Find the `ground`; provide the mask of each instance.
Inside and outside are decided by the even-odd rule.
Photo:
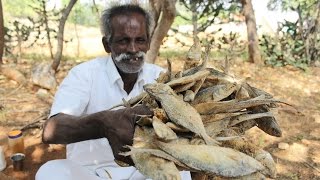
[[[267,67],[261,67],[241,61],[236,61],[231,64],[230,72],[234,73],[238,77],[245,78],[252,85],[271,93],[275,98],[283,100],[290,104],[294,105],[296,109],[290,106],[282,105],[274,111],[275,116],[283,131],[283,135],[279,138],[270,136],[257,128],[250,129],[245,135],[253,140],[261,147],[272,154],[276,164],[278,174],[277,179],[320,179],[320,68],[311,68],[307,71],[302,71],[293,67],[279,67],[275,68]],[[52,96],[55,91],[48,92],[52,95],[45,98],[41,98],[35,94],[39,88],[29,84],[21,87],[15,82],[8,79],[4,76],[0,75],[0,137],[4,137],[7,132],[12,129],[22,128],[26,125],[41,119],[45,119],[52,102]],[[36,172],[40,166],[49,160],[65,158],[65,147],[61,145],[46,145],[41,143],[41,130],[38,128],[32,128],[24,131],[26,150],[26,158],[24,172],[14,172],[9,157],[9,150],[6,149],[7,168],[0,174],[0,178],[6,176],[25,180],[34,178]],[[57,74],[58,82],[60,82],[66,74],[68,70],[76,64],[74,61],[62,61],[60,70]],[[31,65],[30,60],[22,60],[16,67],[29,78]],[[183,64],[182,58],[173,59],[174,70],[181,69]],[[165,60],[161,58],[155,63],[165,67],[166,65]],[[289,146],[284,149],[278,149],[279,143],[284,143]],[[219,66],[219,63],[210,61],[209,66]]]

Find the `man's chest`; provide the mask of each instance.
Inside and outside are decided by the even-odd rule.
[[[124,90],[124,86],[121,80],[119,80],[115,82],[110,82],[108,78],[106,77],[101,77],[97,79],[99,80],[93,81],[92,86],[90,91],[90,95],[88,105],[86,109],[86,114],[89,114],[109,109],[115,105],[122,103],[124,98],[124,100],[128,100],[140,94],[143,90],[143,83],[137,82],[134,84],[133,88],[129,94]]]

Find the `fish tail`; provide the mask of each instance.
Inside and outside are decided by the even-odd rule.
[[[207,145],[221,145],[221,143],[212,138],[206,134],[202,136]]]

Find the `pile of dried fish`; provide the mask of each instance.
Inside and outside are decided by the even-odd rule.
[[[160,75],[155,84],[148,84],[144,86],[145,92],[125,103],[128,105],[145,104],[154,111],[153,117],[143,117],[137,122],[138,126],[136,127],[133,146],[128,146],[130,151],[121,153],[126,156],[130,155],[137,169],[148,178],[157,179],[180,179],[179,170],[187,170],[198,173],[198,178],[213,177],[237,179],[262,179],[266,177],[275,178],[276,174],[275,164],[270,154],[256,146],[242,136],[245,131],[255,126],[273,136],[281,136],[281,130],[275,118],[268,108],[276,108],[278,103],[283,103],[262,90],[252,87],[246,82],[214,68],[207,68],[206,63],[208,56],[207,54],[202,64],[189,68],[177,73],[171,72],[171,64],[168,60],[168,71]]]

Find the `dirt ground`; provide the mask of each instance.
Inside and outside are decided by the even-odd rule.
[[[259,67],[252,64],[236,61],[231,64],[231,71],[238,77],[246,78],[249,83],[272,94],[275,98],[283,100],[297,107],[300,112],[289,106],[282,105],[273,112],[283,131],[283,136],[279,138],[270,136],[257,128],[250,129],[245,135],[254,141],[261,147],[270,152],[275,160],[278,174],[277,179],[320,179],[320,68],[311,68],[306,72],[304,72],[292,67],[273,68],[269,67]],[[48,96],[44,98],[36,95],[39,88],[31,85],[21,86],[15,82],[0,75],[0,137],[4,137],[9,130],[21,128],[33,122],[43,119],[48,115],[54,91],[50,92]],[[0,173],[0,179],[6,177],[12,177],[16,179],[30,180],[34,179],[35,174],[39,167],[49,160],[65,158],[65,147],[61,145],[46,145],[41,143],[41,130],[38,128],[31,128],[24,132],[25,137],[26,153],[25,167],[23,172],[14,172],[9,156],[9,151],[5,145],[6,153],[7,168]],[[59,83],[70,68],[77,64],[71,61],[65,61],[61,63],[60,70],[57,75]],[[29,78],[30,74],[31,63],[27,60],[22,60],[16,67]],[[183,63],[181,58],[173,59],[174,63],[173,69],[177,70],[182,68]],[[161,59],[155,63],[165,67],[165,60]],[[211,61],[208,66],[219,66],[219,64]],[[278,148],[279,143],[283,143],[286,147],[283,149]]]

